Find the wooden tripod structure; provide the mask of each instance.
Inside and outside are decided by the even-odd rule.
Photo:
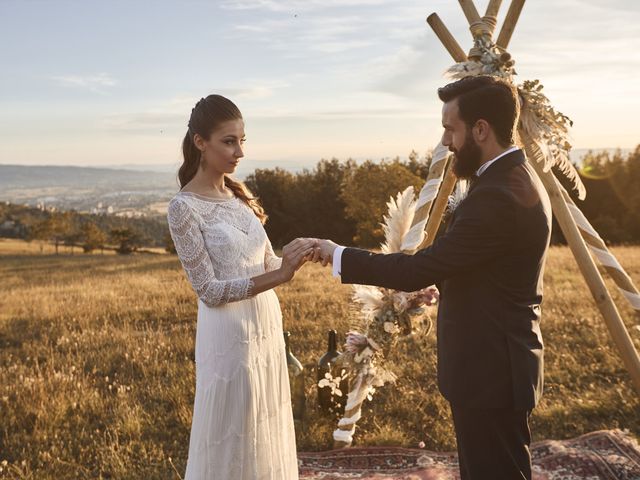
[[[619,312],[589,251],[593,253],[636,311],[640,314],[640,293],[626,273],[553,174],[551,166],[556,160],[547,156],[542,144],[545,140],[529,122],[553,122],[539,119],[526,95],[530,94],[525,86],[521,92],[524,106],[527,110],[527,124],[521,116],[518,132],[528,160],[540,178],[549,195],[554,215],[558,222],[607,326],[611,336],[638,393],[640,394],[640,359]],[[457,64],[452,70],[459,66],[462,76],[491,74],[505,76],[511,80],[513,60],[506,50],[526,0],[512,0],[503,25],[494,44],[492,37],[497,25],[497,16],[502,0],[490,0],[485,15],[481,18],[472,0],[458,0],[469,23],[474,42],[473,48],[466,54],[437,15],[432,13],[426,20]],[[409,255],[432,244],[457,180],[453,173],[448,149],[440,143],[433,152],[427,179],[416,201],[413,221],[402,242],[401,250]],[[351,445],[355,426],[361,415],[361,408],[371,386],[360,374],[348,395],[344,416],[334,432],[334,448],[345,448]],[[578,178],[577,183],[584,195],[584,188]],[[550,128],[566,129],[564,124]],[[553,110],[550,105],[544,104],[546,110]]]
[[[637,352],[616,306],[592,257],[587,246],[594,252],[619,287],[638,311],[640,310],[638,290],[628,276],[606,249],[602,241],[585,219],[586,225],[576,223],[576,214],[581,215],[550,169],[546,168],[535,159],[540,159],[540,152],[536,150],[526,132],[520,125],[519,132],[528,160],[538,174],[550,197],[553,212],[569,245],[583,276],[600,311],[627,370],[638,393],[640,394],[640,357]],[[458,0],[470,25],[470,29],[474,39],[474,46],[467,56],[436,13],[429,15],[427,21],[446,49],[457,63],[478,60],[481,54],[476,46],[479,41],[491,43],[497,22],[497,16],[502,0],[490,0],[485,15],[481,18],[472,0]],[[430,211],[426,225],[426,237],[420,245],[421,249],[430,244],[441,221],[446,201],[455,186],[455,178],[448,167]],[[506,50],[526,0],[512,0],[503,25],[494,44],[509,58]],[[606,251],[613,261],[602,260],[600,252]]]

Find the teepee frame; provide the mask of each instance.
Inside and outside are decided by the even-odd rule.
[[[589,224],[559,183],[551,170],[534,160],[537,152],[532,149],[532,143],[523,129],[519,127],[519,132],[528,160],[540,178],[550,197],[553,212],[569,245],[584,278],[603,317],[613,340],[636,389],[640,395],[640,358],[618,310],[589,251],[588,246],[596,256],[637,311],[640,311],[640,307],[638,290],[619,264],[606,248],[603,241]],[[484,17],[480,17],[472,0],[458,0],[469,23],[474,40],[482,39],[490,41],[496,26],[496,18],[502,0],[490,0]],[[426,238],[420,243],[418,248],[423,248],[431,243],[442,219],[442,210],[436,209],[436,205],[446,205],[446,200],[452,192],[455,185],[455,179],[451,181],[452,174],[448,168],[426,220]],[[477,58],[479,52],[473,47],[467,56],[437,14],[433,12],[426,21],[457,63]],[[513,0],[496,41],[498,48],[505,53],[525,2],[525,0]],[[426,219],[417,213],[414,223],[416,226]]]
[[[640,314],[640,293],[622,267],[552,173],[551,166],[553,162],[541,148],[540,139],[530,138],[530,130],[520,123],[518,133],[528,160],[541,180],[550,197],[553,212],[569,245],[626,368],[636,389],[640,394],[640,359],[618,310],[591,255],[589,248],[636,311]],[[459,64],[480,66],[483,53],[497,47],[501,62],[510,62],[511,57],[506,50],[526,0],[512,0],[503,25],[494,44],[492,38],[497,25],[497,16],[502,0],[490,0],[484,16],[480,16],[472,0],[458,0],[469,23],[474,42],[473,48],[466,54],[435,12],[427,18],[427,22],[455,61]],[[413,253],[430,245],[434,239],[450,197],[458,181],[452,171],[450,153],[441,143],[433,151],[427,179],[416,200],[413,221],[402,242],[401,250],[406,253]],[[356,424],[361,417],[362,406],[370,390],[370,386],[359,376],[348,394],[345,413],[333,435],[335,448],[343,448],[351,446]]]

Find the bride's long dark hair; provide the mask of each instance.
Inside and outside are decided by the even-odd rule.
[[[235,104],[223,96],[213,94],[199,100],[192,110],[187,131],[182,144],[182,149],[184,160],[178,172],[178,178],[181,189],[195,176],[200,166],[201,160],[201,153],[194,143],[193,138],[196,133],[205,139],[209,138],[212,132],[224,122],[231,120],[242,120],[241,112]],[[233,193],[251,208],[262,223],[266,223],[267,217],[257,198],[252,195],[244,183],[232,179],[225,173],[223,182]]]

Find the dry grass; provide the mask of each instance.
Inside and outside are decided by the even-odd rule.
[[[0,444],[1,478],[50,479],[81,478],[156,479],[179,478],[185,467],[194,388],[193,348],[196,310],[195,298],[175,256],[159,255],[118,256],[111,254],[38,255],[39,247],[2,241],[0,261]],[[546,297],[543,307],[543,331],[546,347],[546,389],[541,405],[533,412],[532,425],[534,439],[564,438],[599,429],[628,428],[640,435],[640,403],[585,285],[567,248],[552,248],[545,280]],[[394,358],[400,378],[398,386],[379,390],[372,403],[367,403],[356,436],[358,444],[388,444],[412,446],[423,440],[429,450],[451,450],[455,445],[448,406],[437,390],[435,375],[435,337],[409,338],[400,343]],[[291,284],[278,288],[287,329],[292,331],[292,351],[306,365],[311,366],[325,350],[325,330],[335,327],[342,335],[350,326],[349,287],[341,285],[316,264],[305,267]],[[334,421],[315,412],[315,393],[312,378],[308,378],[308,416],[297,432],[300,451],[329,448]],[[636,282],[640,284],[640,247],[622,247],[613,249]],[[639,317],[614,293],[636,346],[640,349]]]

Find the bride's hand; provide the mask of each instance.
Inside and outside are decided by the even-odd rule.
[[[313,253],[314,246],[318,243],[315,239],[298,238],[283,247],[283,257],[282,264],[280,268],[284,282],[289,281],[294,277],[295,273],[307,260]]]

